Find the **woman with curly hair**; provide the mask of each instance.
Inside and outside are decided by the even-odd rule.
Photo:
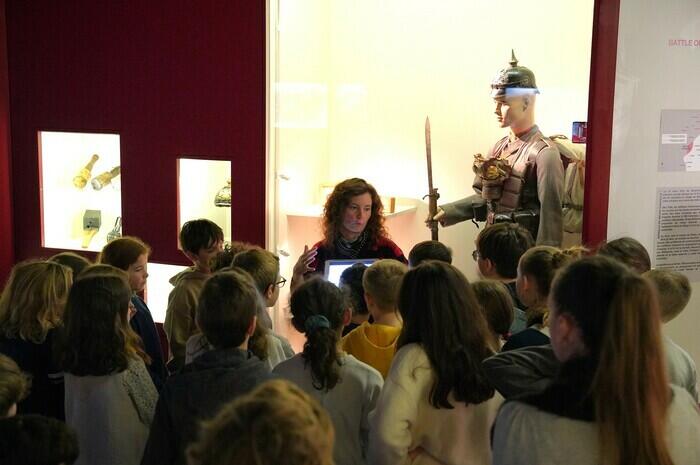
[[[384,226],[383,205],[375,187],[360,178],[350,178],[336,185],[326,202],[322,219],[323,239],[310,248],[306,247],[294,267],[294,272],[291,285],[293,289],[302,283],[305,277],[313,273],[323,273],[326,261],[332,259],[359,259],[376,258],[395,259],[407,264],[402,250],[390,239]]]

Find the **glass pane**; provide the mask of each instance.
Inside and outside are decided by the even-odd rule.
[[[111,234],[121,234],[120,135],[114,134],[76,133],[39,131],[39,153],[42,220],[42,246],[49,248],[100,251],[107,242]]]
[[[189,220],[200,219],[209,219],[218,225],[224,230],[224,241],[231,241],[231,191],[230,187],[231,173],[231,161],[179,158],[178,162],[179,210],[179,227]]]
[[[148,264],[148,276],[146,293],[145,298],[153,318],[155,322],[164,322],[168,301],[169,294],[173,287],[169,280],[174,276],[188,267],[183,266],[155,263],[152,262]]]

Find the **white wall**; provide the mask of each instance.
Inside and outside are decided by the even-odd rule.
[[[697,77],[700,73],[700,44],[688,47],[670,46],[669,39],[700,39],[700,3],[696,0],[671,0],[662,4],[653,0],[621,0],[619,25],[611,166],[610,193],[608,212],[608,239],[629,235],[641,241],[653,255],[653,244],[655,228],[655,196],[657,187],[700,186],[699,173],[657,173],[659,151],[660,111],[666,109],[689,109],[700,110],[700,94]],[[695,360],[700,360],[700,339],[696,336],[700,321],[700,283],[693,283],[694,296],[685,311],[666,328],[668,334],[680,345],[690,352]]]

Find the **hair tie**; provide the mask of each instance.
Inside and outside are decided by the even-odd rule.
[[[322,328],[330,328],[330,322],[325,316],[317,314],[310,317],[306,319],[304,326],[307,334],[311,333],[315,330]]]

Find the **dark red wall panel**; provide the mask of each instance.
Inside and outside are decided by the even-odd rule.
[[[215,1],[205,0],[135,1],[65,0],[7,0],[9,71],[12,118],[12,160],[15,244],[18,259],[52,253],[41,247],[37,147],[37,130],[54,130],[119,133],[121,137],[122,173],[122,210],[125,233],[141,237],[153,247],[152,261],[185,263],[177,249],[177,199],[176,158],[182,154],[232,161],[232,237],[264,245],[265,209],[265,6],[262,0]]]
[[[5,1],[0,0],[0,287],[5,280],[14,261],[14,240],[11,175],[10,142],[10,123],[7,57],[6,34]]]
[[[595,0],[591,61],[591,72],[589,90],[588,131],[583,232],[583,243],[594,246],[607,238],[607,230],[612,132],[618,32],[620,0]]]

